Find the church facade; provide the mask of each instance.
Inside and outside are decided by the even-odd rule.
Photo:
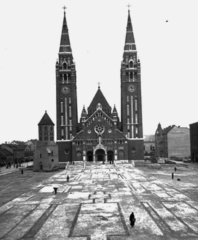
[[[78,121],[77,98],[77,84],[75,63],[73,58],[65,12],[64,14],[61,38],[59,50],[59,57],[56,63],[56,107],[57,111],[56,116],[57,138],[57,142],[59,154],[59,162],[74,161],[92,161],[131,160],[143,160],[143,137],[142,114],[141,79],[141,74],[140,61],[137,57],[137,53],[131,19],[129,10],[128,16],[125,42],[120,74],[121,78],[121,119],[119,119],[118,113],[116,107],[111,108],[99,87],[94,97],[87,110],[83,107],[79,123]]]

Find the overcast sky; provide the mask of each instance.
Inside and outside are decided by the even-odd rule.
[[[58,55],[63,18],[63,6],[66,5],[66,15],[71,45],[74,58],[76,64],[77,76],[78,116],[80,117],[83,105],[87,108],[96,92],[100,81],[102,91],[111,106],[115,103],[120,117],[120,69],[123,53],[126,30],[128,10],[126,6],[129,2],[136,45],[141,63],[142,85],[143,127],[144,134],[154,134],[158,123],[161,123],[163,128],[173,124],[188,127],[190,123],[198,121],[198,115],[196,111],[198,71],[197,63],[198,47],[198,0],[192,0],[82,0],[54,1],[50,0],[1,0],[0,5],[0,102],[1,106],[0,123],[0,143],[15,140],[24,140],[38,138],[38,124],[46,109],[54,124],[56,122],[55,65]]]

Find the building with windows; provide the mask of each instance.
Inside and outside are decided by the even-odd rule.
[[[144,138],[144,155],[150,155],[151,152],[152,154],[155,150],[155,135],[145,135]]]
[[[175,126],[176,125],[169,126],[166,128],[162,129],[160,122],[155,133],[156,151],[157,156],[160,157],[176,157],[180,158],[189,157],[190,155],[190,135],[189,128],[185,127]]]
[[[58,58],[56,65],[56,105],[57,113],[56,117],[57,143],[59,150],[59,162],[84,160],[89,161],[127,160],[143,160],[143,144],[142,108],[141,89],[141,67],[140,60],[138,59],[132,24],[130,14],[128,10],[128,16],[125,41],[120,73],[121,81],[121,119],[120,121],[116,107],[110,107],[99,86],[94,97],[88,108],[83,107],[79,123],[78,121],[77,100],[77,88],[76,67],[73,58],[65,12],[64,13],[63,23]],[[41,138],[46,137],[41,133]]]
[[[198,163],[198,122],[196,122],[191,124],[190,125],[190,143],[191,159],[192,161]]]
[[[42,118],[38,125],[38,134],[39,140],[36,145],[36,148],[34,152],[34,162],[33,167],[34,171],[51,171],[58,168],[59,167],[58,148],[58,147],[54,141],[54,124],[51,119],[47,113],[47,111],[45,111],[45,113]]]

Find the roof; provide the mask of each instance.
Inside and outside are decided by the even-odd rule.
[[[62,29],[61,38],[59,51],[60,53],[63,52],[71,53],[72,51],[70,43],[68,28],[66,19],[66,15],[64,11],[64,15]],[[69,55],[72,56],[72,55],[73,54]]]
[[[130,49],[129,45],[132,45],[132,50],[136,50],[135,40],[133,30],[132,23],[130,15],[130,11],[128,11],[127,27],[126,35],[125,40],[124,52],[125,51],[129,51]]]
[[[24,141],[17,141],[15,140],[11,142],[11,144],[22,145],[26,144],[25,143]]]
[[[36,139],[30,139],[32,140],[28,140],[27,143],[29,142],[30,144],[30,142],[35,145],[37,144],[38,140]]]
[[[188,124],[191,125],[198,125],[198,122],[193,122],[195,123]]]
[[[103,108],[106,113],[105,109],[106,110],[109,110],[109,113],[107,114],[111,114],[111,108],[99,87],[98,88],[98,89],[91,103],[88,108],[88,113],[89,115],[91,110],[92,112],[93,108],[95,112],[98,103],[100,103],[102,106],[102,110]]]
[[[50,155],[51,151],[49,148],[48,148],[46,148],[48,154],[49,153]]]
[[[42,118],[38,124],[39,125],[53,125],[54,127],[54,124],[51,119],[47,113],[47,111],[45,111],[45,113]]]
[[[21,149],[25,149],[26,147],[26,145],[24,144],[19,145],[15,144],[3,144],[3,145],[8,147],[14,150]]]
[[[168,132],[172,130],[175,126],[176,125],[171,125],[163,129],[162,128],[160,123],[159,122],[158,127],[155,133],[155,134],[159,135],[163,134],[164,135],[168,134]]]
[[[175,127],[175,125],[172,125],[168,126],[168,127],[163,129],[162,132],[162,134],[166,134],[170,131]]]
[[[14,154],[10,152],[6,149],[1,149],[0,147],[0,153],[1,153],[6,156],[8,155],[12,155]]]

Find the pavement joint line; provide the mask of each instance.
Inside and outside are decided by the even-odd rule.
[[[30,238],[32,239],[42,227],[46,221],[58,205],[53,204],[52,203],[49,207],[42,215],[29,230],[30,231],[27,231],[21,239],[22,240],[28,238],[26,239]]]
[[[142,182],[140,184],[143,189],[148,192],[151,192],[151,190],[149,190],[141,184]]]
[[[79,215],[81,209],[82,203],[81,204],[80,202],[79,207],[77,211],[71,226],[70,231],[68,235],[68,237],[72,237],[74,229],[78,219],[78,215]]]
[[[164,201],[160,203],[165,207],[163,208],[165,208],[170,212],[171,212],[172,216],[173,214],[175,218],[179,220],[178,221],[182,222],[187,228],[189,231],[197,235],[198,237],[198,233],[196,232],[190,227],[189,226],[187,223],[185,223],[181,217],[179,217],[172,211],[170,211],[170,209],[166,207],[163,203],[164,203]],[[184,203],[186,202],[182,201],[180,201]],[[196,208],[195,210],[197,211]]]
[[[162,231],[163,235],[165,235],[165,240],[166,238],[167,233],[175,233],[172,230],[166,223],[158,214],[149,203],[150,202],[141,202],[142,205],[151,218],[152,218],[161,231]],[[147,204],[148,206],[148,207],[146,206]]]
[[[37,205],[35,205],[35,207],[24,215],[23,217],[14,227],[10,228],[10,229],[7,233],[2,236],[2,240],[3,239],[8,235],[9,235],[10,232],[15,228],[26,218],[37,208]],[[17,205],[13,206],[13,207],[17,207],[15,206]],[[13,208],[9,209],[10,210]]]
[[[11,206],[11,207],[6,209],[6,210],[0,213],[0,217],[1,216],[5,214],[15,206],[14,204],[12,205]],[[9,202],[5,204],[5,205],[8,204],[9,204]],[[4,206],[4,205],[3,205],[3,206]]]
[[[186,201],[182,201],[185,203],[190,206],[190,207],[194,209],[198,212],[198,210],[196,208]],[[165,202],[164,200],[163,202]],[[198,203],[197,202],[197,204],[198,204]]]
[[[152,192],[150,193],[154,195],[160,199],[161,199],[161,197],[157,195],[153,190]],[[165,191],[164,191],[169,197],[173,197]]]
[[[127,226],[125,220],[124,216],[122,212],[122,210],[119,203],[116,203],[118,207],[118,210],[120,215],[121,221],[123,225],[123,229],[124,228],[126,232],[126,236],[130,236],[130,234]]]
[[[134,189],[137,193],[137,190],[133,185],[131,182],[129,185],[130,188],[130,185],[133,191]]]

